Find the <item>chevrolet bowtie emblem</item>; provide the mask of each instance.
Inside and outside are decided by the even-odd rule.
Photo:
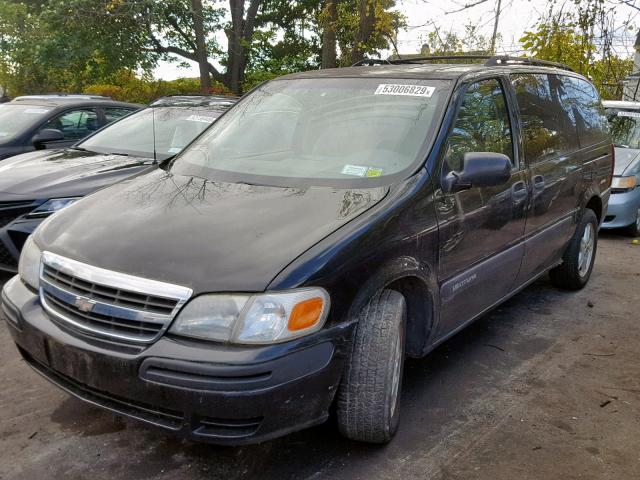
[[[84,312],[91,312],[93,309],[96,303],[95,301],[85,297],[79,296],[75,299],[74,305],[81,311]]]

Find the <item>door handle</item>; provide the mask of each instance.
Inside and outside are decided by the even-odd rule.
[[[526,185],[524,181],[520,181],[512,184],[512,195],[515,202],[518,203],[527,197],[527,192]]]
[[[514,197],[519,198],[526,197],[527,195],[527,185],[523,182],[515,182],[511,188]]]

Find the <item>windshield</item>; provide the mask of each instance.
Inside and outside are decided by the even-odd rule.
[[[610,125],[614,143],[618,147],[640,149],[640,110],[628,111],[630,110],[623,110],[607,109],[607,114]]]
[[[116,154],[123,154],[149,158],[154,158],[154,141],[155,145],[156,159],[163,160],[172,156],[179,152],[198,135],[208,127],[224,111],[211,107],[150,107],[130,115],[102,130],[79,144],[78,147],[99,153]]]
[[[8,103],[0,104],[0,143],[8,140],[22,133],[27,129],[44,120],[47,115],[52,109],[51,107],[43,106]]]
[[[171,169],[177,173],[210,179],[245,183],[286,186],[309,185],[359,186],[388,184],[426,158],[426,151],[434,136],[449,90],[449,82],[429,80],[370,78],[319,78],[312,79],[278,80],[267,83],[246,97],[208,131],[178,157]]]

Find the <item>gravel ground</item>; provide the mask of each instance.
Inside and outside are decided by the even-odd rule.
[[[559,292],[544,278],[437,349],[425,359],[407,361],[400,433],[390,445],[381,447],[358,444],[341,439],[333,422],[265,444],[240,448],[224,448],[177,440],[158,430],[116,417],[67,396],[31,371],[19,358],[3,323],[0,332],[0,479],[212,479],[267,478],[396,479],[418,478],[425,479],[640,479],[640,248],[618,234],[602,234],[593,279],[587,288],[577,293]]]

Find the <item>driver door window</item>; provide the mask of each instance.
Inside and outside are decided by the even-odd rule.
[[[506,154],[514,164],[512,136],[505,96],[500,82],[494,78],[472,84],[467,90],[448,141],[445,156],[446,164],[451,171],[462,171],[464,154],[468,152],[492,152]]]

